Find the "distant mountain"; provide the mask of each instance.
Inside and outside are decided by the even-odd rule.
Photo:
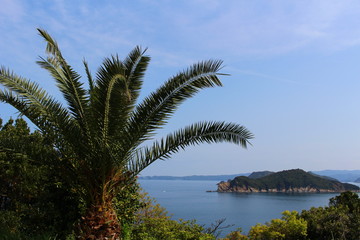
[[[340,180],[331,177],[322,175],[316,174],[310,171],[308,173],[313,175],[319,177],[329,180],[339,181]]]
[[[266,176],[267,176],[274,173],[275,172],[269,171],[258,171],[260,172],[255,172],[251,173],[248,177],[254,179],[260,178]]]
[[[360,170],[325,170],[321,171],[311,171],[311,172],[319,175],[326,176],[337,179],[338,180],[342,182],[355,182],[359,177],[360,179]]]
[[[202,175],[182,176],[140,176],[139,179],[144,180],[200,180],[207,181],[211,180],[216,181],[226,181],[230,179],[232,179],[238,176],[247,176],[251,174],[249,173],[238,173],[240,174],[222,175]]]
[[[312,174],[300,169],[295,169],[291,170],[287,170],[270,174],[259,178],[251,178],[243,176],[239,176],[226,182],[220,182],[218,185],[218,192],[329,192],[360,191],[359,187],[354,185],[340,182],[336,180],[331,180]]]
[[[358,178],[353,182],[357,183],[360,183],[360,177]]]

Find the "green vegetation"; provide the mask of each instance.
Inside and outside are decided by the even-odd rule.
[[[272,239],[280,239],[295,240],[306,239],[307,233],[307,224],[305,220],[300,218],[296,211],[288,212],[290,211],[285,211],[281,214],[283,215],[282,219],[273,219],[268,223],[264,225],[259,224],[251,228],[248,235],[250,239],[265,239],[263,240]]]
[[[252,227],[247,235],[243,235],[241,231],[235,231],[228,234],[224,240],[240,240],[244,239],[255,240],[303,240],[307,239],[307,222],[299,216],[298,212],[294,211],[285,211],[281,214],[283,215],[281,219],[274,219],[269,222],[265,224],[258,224]]]
[[[258,172],[254,172],[252,173],[247,177],[250,178],[255,179],[267,176],[274,173],[275,172],[267,171],[262,171]]]
[[[105,59],[94,77],[93,77],[85,60],[84,65],[88,81],[89,89],[85,89],[80,76],[65,60],[55,40],[45,30],[39,30],[40,36],[45,40],[47,56],[37,62],[41,67],[48,71],[55,81],[68,107],[52,97],[36,83],[18,76],[5,68],[0,68],[0,101],[10,104],[35,125],[41,132],[53,151],[51,160],[61,174],[61,183],[67,185],[81,200],[81,220],[75,230],[81,239],[119,238],[123,231],[121,224],[123,216],[116,211],[116,197],[133,184],[136,177],[142,170],[158,159],[168,159],[173,154],[189,146],[204,143],[230,142],[245,147],[253,136],[246,128],[234,123],[207,121],[196,123],[174,132],[159,140],[153,140],[157,130],[163,127],[181,104],[203,89],[222,85],[219,78],[222,61],[211,60],[198,63],[172,77],[142,101],[138,99],[143,82],[143,78],[150,59],[140,47],[135,47],[123,61],[116,55]],[[20,154],[24,154],[21,149],[14,149]]]
[[[339,181],[328,179],[308,173],[300,169],[296,169],[292,170],[288,170],[270,174],[266,173],[265,172],[265,176],[253,178],[242,176],[237,177],[229,182],[229,185],[225,186],[225,189],[219,191],[226,191],[227,187],[229,190],[239,188],[244,189],[244,191],[255,191],[253,190],[262,191],[275,191],[273,190],[280,191],[317,191],[315,192],[326,191],[341,192],[351,190],[359,192],[360,188],[354,185],[339,182]],[[224,183],[219,186],[221,187]]]
[[[21,234],[28,237],[35,238],[37,234],[57,233],[58,237],[63,237],[71,232],[72,225],[79,217],[79,206],[80,202],[78,196],[67,183],[61,180],[61,169],[53,160],[56,153],[46,137],[37,131],[31,133],[25,121],[21,119],[14,121],[10,119],[4,126],[0,126],[0,209],[0,236],[5,234],[5,232]]]
[[[0,239],[37,239],[41,240],[58,239],[73,239],[76,235],[73,230],[85,208],[79,194],[70,186],[61,180],[59,170],[53,156],[56,152],[48,143],[46,138],[38,131],[31,133],[25,121],[21,119],[14,121],[10,119],[3,127],[0,120],[0,165],[0,201]],[[204,233],[205,229],[192,221],[172,221],[166,210],[157,204],[146,193],[142,193],[135,181],[123,191],[119,192],[114,201],[114,205],[123,230],[122,234],[124,239],[132,240],[149,239],[215,239],[212,235]],[[22,154],[18,153],[21,149]]]
[[[247,235],[243,235],[240,230],[229,233],[224,240],[241,240],[245,239],[254,240],[297,240],[308,239],[313,240],[317,239],[352,240],[359,239],[360,225],[360,199],[358,194],[350,192],[345,192],[331,199],[328,207],[311,208],[310,210],[303,210],[301,214],[300,214],[295,211],[290,212],[288,211],[283,212],[283,217],[280,219],[274,219],[265,224],[258,224],[252,227]]]
[[[204,228],[196,223],[194,220],[188,221],[184,221],[180,219],[180,221],[171,220],[167,218],[148,218],[143,220],[142,224],[135,226],[131,234],[129,239],[136,240],[147,240],[170,239],[185,239],[210,240],[214,240],[215,238],[214,236],[206,233],[204,233]]]
[[[360,199],[358,194],[350,192],[345,192],[340,195],[335,197],[330,200],[329,206],[324,208],[320,207],[302,211],[301,216],[303,218],[308,222],[308,235],[310,239],[355,239],[359,239],[360,227]]]

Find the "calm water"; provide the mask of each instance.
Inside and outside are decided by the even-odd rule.
[[[187,220],[196,219],[198,224],[204,224],[208,226],[212,223],[221,218],[226,218],[225,224],[235,224],[235,226],[224,230],[223,235],[230,231],[240,227],[246,232],[257,223],[264,223],[274,218],[280,218],[283,211],[288,210],[293,210],[300,211],[304,209],[309,209],[313,206],[318,207],[327,205],[330,198],[338,194],[318,193],[304,194],[268,193],[228,193],[206,192],[206,190],[216,190],[218,181],[160,180],[140,180],[141,187],[146,191],[173,215],[173,219],[177,219],[181,218]]]

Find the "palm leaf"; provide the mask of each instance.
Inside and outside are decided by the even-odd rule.
[[[150,138],[156,129],[161,128],[173,114],[182,102],[193,96],[202,89],[205,88],[217,86],[223,86],[218,78],[218,75],[225,75],[218,72],[222,66],[222,61],[210,60],[194,64],[193,66],[171,78],[136,107],[126,127],[126,134],[127,143],[123,143],[129,147],[124,149],[130,150],[131,147],[140,145],[144,141]]]
[[[150,60],[150,57],[144,55],[147,49],[143,50],[142,51],[141,47],[137,46],[132,50],[124,61],[125,70],[125,74],[127,79],[129,91],[131,91],[131,96],[132,104],[136,104],[135,103],[140,93],[141,87],[142,87],[143,79],[146,70]]]
[[[83,62],[85,69],[88,80],[89,88],[89,95],[92,90],[93,90],[94,86],[94,81],[88,66],[88,64],[84,58]]]
[[[143,80],[142,79],[150,58],[144,55],[145,51],[142,51],[140,47],[135,47],[130,53],[124,61],[123,63],[118,56],[113,56],[110,58],[106,58],[97,73],[97,77],[93,88],[94,90],[94,95],[92,97],[95,108],[95,114],[99,116],[98,120],[102,121],[102,135],[105,142],[109,135],[121,136],[123,126],[129,117],[129,115],[134,106],[139,95]]]
[[[145,168],[158,159],[162,159],[163,160],[171,157],[171,155],[191,145],[197,145],[201,143],[211,143],[228,142],[236,144],[246,148],[253,136],[245,127],[234,123],[216,122],[201,122],[189,126],[183,129],[177,131],[160,140],[153,143],[151,147],[144,147],[137,150],[134,158],[129,163],[129,170],[135,175],[136,175]]]
[[[82,86],[84,85],[79,81],[81,76],[70,67],[67,63],[63,57],[56,41],[44,30],[38,29],[40,35],[43,37],[47,44],[46,51],[49,55],[48,59],[41,58],[41,60],[37,62],[40,66],[49,71],[52,76],[54,77],[57,82],[59,88],[68,104],[70,111],[74,117],[79,123],[84,133],[88,135],[88,126],[85,114],[86,109],[88,105],[88,98],[85,90]]]
[[[73,141],[80,138],[74,136],[79,136],[79,126],[72,120],[68,111],[59,103],[47,94],[46,91],[39,87],[39,85],[16,75],[5,68],[0,68],[0,83],[9,90],[0,90],[0,100],[4,102],[8,103],[18,110],[22,114],[24,115],[38,127],[43,131],[47,131],[50,135],[50,132],[59,131],[56,135],[60,134],[73,144],[78,145]]]
[[[91,97],[92,99],[92,107],[94,112],[93,115],[96,116],[95,124],[101,123],[100,133],[103,139],[103,141],[107,141],[109,133],[109,125],[112,115],[116,114],[120,121],[125,117],[126,113],[125,109],[127,108],[129,96],[128,91],[128,87],[126,82],[125,73],[125,67],[121,61],[119,60],[118,56],[113,56],[110,58],[106,58],[98,71]]]
[[[149,62],[151,57],[144,55],[146,51],[141,49],[141,47],[137,46],[130,52],[123,62],[125,79],[124,80],[125,88],[125,92],[126,98],[122,97],[123,101],[118,100],[117,93],[112,97],[111,106],[112,111],[110,112],[109,119],[110,125],[109,130],[112,134],[113,140],[118,140],[123,138],[123,128],[125,124],[128,120],[133,109],[138,99],[143,82],[143,78]]]

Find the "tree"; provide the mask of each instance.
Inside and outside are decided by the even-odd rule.
[[[2,128],[0,125],[0,235],[20,235],[16,239],[27,239],[31,239],[36,238],[36,235],[51,234],[55,232],[58,237],[65,238],[64,236],[72,232],[71,226],[79,216],[79,200],[76,193],[72,192],[70,185],[60,180],[61,170],[55,162],[50,160],[55,158],[56,151],[47,143],[47,139],[38,131],[31,132],[26,122],[22,119],[18,119],[14,122],[11,118]]]
[[[21,77],[2,67],[0,71],[0,83],[5,87],[0,92],[0,100],[11,105],[38,127],[51,141],[57,152],[56,161],[61,164],[64,175],[74,186],[81,195],[86,208],[79,226],[79,239],[101,239],[105,237],[119,238],[121,229],[113,203],[114,197],[131,183],[142,170],[158,159],[168,159],[171,155],[188,146],[203,143],[230,142],[245,147],[253,136],[246,128],[238,124],[214,121],[210,122],[206,121],[193,124],[174,132],[159,140],[152,140],[156,130],[164,126],[175,111],[185,100],[191,98],[202,89],[222,85],[219,78],[222,61],[210,60],[197,63],[171,78],[147,97],[137,103],[146,70],[150,59],[140,47],[135,47],[123,61],[116,55],[105,59],[97,72],[96,77],[93,77],[85,60],[84,64],[89,86],[87,91],[80,80],[81,76],[66,62],[56,42],[45,30],[37,29],[46,42],[46,57],[41,58],[37,63],[49,72],[54,79],[68,106],[66,108],[58,101],[52,97],[36,83]]]
[[[258,224],[252,227],[249,232],[249,239],[260,240],[265,239],[263,240],[272,239],[278,239],[297,240],[306,239],[307,233],[307,222],[299,216],[298,212],[294,211],[290,212],[291,211],[285,211],[281,214],[283,215],[281,219],[273,219],[269,222],[264,225]]]
[[[307,221],[308,229],[308,237],[311,239],[358,239],[360,230],[360,199],[358,194],[348,191],[342,193],[339,195],[330,199],[328,207],[320,207],[316,208],[314,207],[309,210],[303,210],[300,216]]]
[[[242,234],[242,230],[240,227],[238,230],[230,232],[231,233],[227,234],[225,238],[221,240],[249,240],[249,239],[246,235]]]
[[[329,200],[329,206],[331,207],[335,207],[346,206],[348,209],[350,214],[351,213],[360,213],[360,199],[358,194],[353,192],[347,191],[346,191],[337,196],[334,197]]]

